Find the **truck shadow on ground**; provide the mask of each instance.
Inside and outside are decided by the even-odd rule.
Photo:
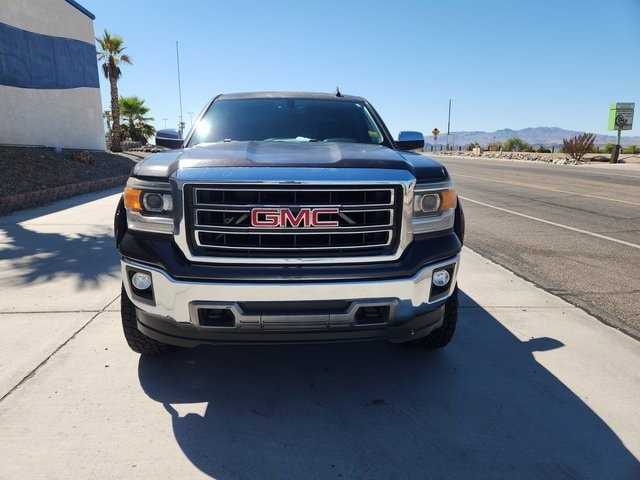
[[[90,234],[80,231],[63,234],[56,230],[56,226],[38,225],[22,225],[30,220],[86,203],[107,196],[112,195],[116,192],[112,189],[106,191],[65,200],[46,206],[15,213],[11,215],[0,217],[0,261],[6,270],[14,273],[10,279],[11,285],[52,281],[54,278],[73,276],[77,280],[78,288],[93,288],[106,277],[116,277],[120,274],[118,254],[115,245],[111,227],[93,228]]]
[[[640,478],[640,465],[611,429],[583,401],[534,359],[532,352],[564,347],[555,339],[539,338],[522,343],[498,322],[462,292],[459,330],[450,346],[440,351],[423,351],[384,343],[290,346],[228,346],[182,350],[163,357],[142,357],[139,362],[139,380],[148,397],[163,404],[171,419],[176,441],[189,460],[204,473],[219,479],[246,478],[361,478],[365,479],[486,478]]]

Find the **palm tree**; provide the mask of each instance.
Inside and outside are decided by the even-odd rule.
[[[121,62],[132,64],[131,58],[127,55],[122,53],[125,50],[123,38],[117,35],[111,35],[105,28],[102,38],[95,38],[100,48],[97,52],[98,59],[103,62],[102,67],[105,77],[110,80],[111,100],[112,126],[111,145],[111,151],[118,152],[122,151],[120,133],[120,109],[117,83],[121,75],[119,64]]]
[[[147,139],[152,136],[156,135],[156,130],[154,126],[150,124],[143,121],[138,121],[140,122],[136,122],[136,132],[140,136],[142,143],[146,145],[148,143]],[[155,120],[152,118],[148,118],[148,120]]]
[[[145,100],[134,95],[129,97],[120,97],[119,104],[122,116],[127,118],[128,124],[126,130],[130,139],[134,141],[139,141],[146,144],[146,138],[155,134],[155,128],[146,122],[154,121],[153,117],[145,116],[149,113],[150,109],[144,105]]]
[[[107,131],[109,132],[110,135],[111,127],[112,116],[110,110],[106,110],[104,111],[103,112],[103,118],[105,119],[107,127]]]

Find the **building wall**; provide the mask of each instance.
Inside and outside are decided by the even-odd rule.
[[[21,145],[40,145],[56,147],[104,150],[105,144],[93,22],[91,15],[71,0],[1,0],[0,19],[0,144]]]
[[[95,43],[94,35],[93,20],[71,3],[64,0],[2,0],[2,9],[0,9],[0,21],[21,29],[46,35],[70,38],[93,44]]]

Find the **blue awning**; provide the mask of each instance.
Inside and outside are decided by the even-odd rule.
[[[0,84],[14,87],[40,89],[65,89],[83,87],[99,88],[99,83],[96,52],[95,45],[75,39],[39,34],[20,29],[0,22]]]

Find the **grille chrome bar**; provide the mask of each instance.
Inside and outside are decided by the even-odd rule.
[[[258,245],[236,246],[229,246],[222,243],[214,245],[216,249],[235,250],[264,250],[273,251],[292,250],[296,251],[301,250],[312,250],[316,251],[325,250],[346,250],[363,249],[362,244],[356,245],[334,245],[325,247],[321,246],[301,245],[298,243],[288,246],[284,245],[264,245],[264,240],[261,235],[275,236],[283,234],[277,232],[260,232],[260,234],[255,234]],[[318,243],[324,237],[338,235],[356,235],[377,234],[386,240],[376,243],[367,244],[365,248],[381,248],[389,246],[392,240],[392,236],[388,231],[376,231],[344,232],[321,233],[313,232],[301,232],[296,235],[315,236]],[[199,247],[211,247],[210,243],[202,242],[200,234],[204,233],[218,236],[226,239],[225,235],[232,233],[230,232],[208,231],[195,230],[195,234],[196,242]],[[233,233],[233,235],[246,235],[246,233]]]
[[[335,188],[291,188],[287,189],[279,188],[262,188],[232,187],[226,185],[214,190],[208,188],[194,188],[192,201],[195,206],[232,206],[237,205],[240,199],[242,204],[251,204],[251,199],[256,199],[254,205],[264,207],[270,204],[262,197],[279,195],[280,199],[272,206],[285,206],[289,203],[298,206],[311,206],[314,202],[304,201],[313,195],[317,196],[323,194],[330,198],[320,204],[341,205],[345,208],[352,205],[366,204],[370,206],[391,206],[395,204],[394,192],[393,188],[349,188],[345,189]],[[348,195],[353,196],[360,193],[364,198],[360,201],[349,200]],[[367,193],[371,196],[375,193],[384,193],[375,200],[367,201]],[[237,200],[230,199],[226,202],[226,197],[234,194],[238,196]],[[214,201],[206,201],[207,196],[212,197]],[[292,199],[288,202],[283,199],[288,197]]]
[[[224,229],[224,232],[237,230],[248,231],[254,230],[264,232],[265,227],[254,227],[250,225],[250,216],[252,208],[264,208],[262,207],[253,206],[250,208],[239,208],[236,210],[231,210],[218,208],[214,209],[195,209],[194,221],[193,226],[212,229]],[[344,209],[340,208],[340,212],[334,215],[345,225],[339,225],[341,230],[365,228],[373,226],[378,227],[392,227],[394,224],[394,210],[389,208],[381,209]],[[353,219],[349,214],[366,214],[369,212],[374,212],[379,213],[381,220],[377,222],[359,222]],[[328,230],[326,228],[314,227],[279,227],[277,233],[288,231],[292,233],[308,230],[315,233]],[[201,213],[221,214],[222,221],[216,222],[200,222]],[[223,214],[238,214],[238,218],[234,217],[229,217]],[[267,206],[266,208],[279,208],[277,207]],[[290,208],[295,209],[295,207],[288,206],[284,208]],[[323,208],[322,206],[309,208]]]

